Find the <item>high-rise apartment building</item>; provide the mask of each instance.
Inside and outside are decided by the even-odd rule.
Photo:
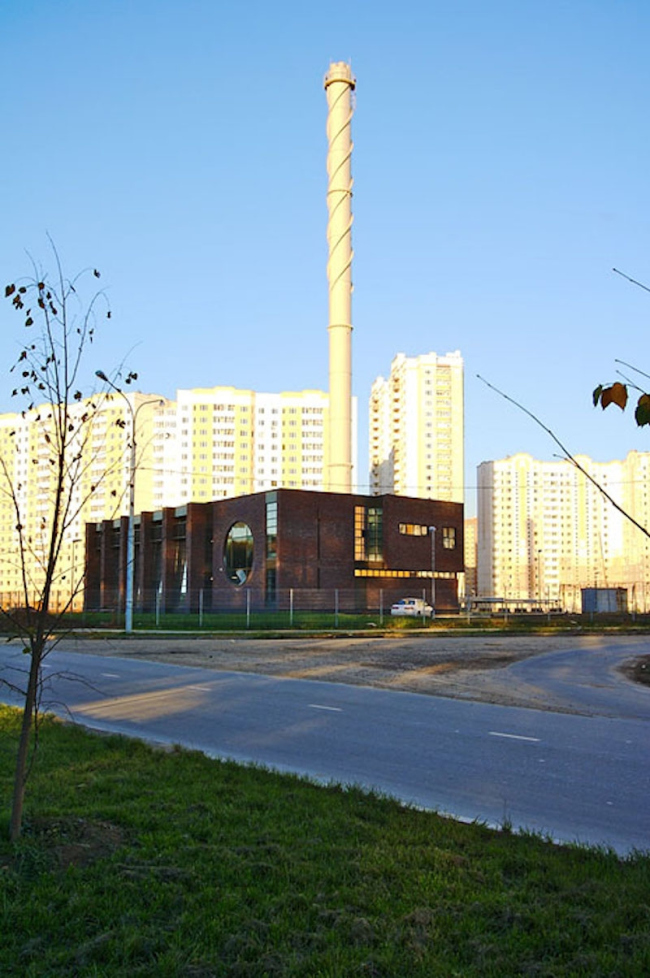
[[[128,515],[132,424],[136,420],[135,513],[270,490],[277,487],[322,491],[325,486],[329,419],[328,394],[314,390],[273,394],[222,386],[178,391],[176,402],[154,395],[134,393],[106,395],[80,438],[76,478],[53,603],[62,608],[75,590],[84,562],[84,525]],[[10,484],[18,502],[29,545],[28,563],[34,582],[33,595],[38,591],[52,500],[52,469],[42,412],[0,415],[0,461],[7,469],[4,484],[0,470],[0,603],[24,604],[16,525],[16,509]],[[71,408],[80,417],[88,408],[86,401]],[[353,422],[357,405],[353,400]]]
[[[324,488],[329,424],[328,395],[322,391],[308,390],[300,392],[265,393],[220,386],[177,391],[177,401],[158,413],[154,423],[153,455],[155,468],[153,502],[154,509],[247,494],[279,487],[319,491]]]
[[[580,611],[580,589],[587,587],[626,587],[631,608],[644,611],[650,608],[650,539],[627,519],[574,464],[568,461],[537,461],[524,452],[502,460],[485,462],[478,467],[478,592],[481,596],[558,606],[569,611]],[[576,456],[581,467],[628,513],[641,525],[650,528],[650,501],[649,497],[650,453],[632,452],[622,461],[598,463],[585,456]]]
[[[137,419],[136,442],[137,479],[135,497],[136,511],[151,506],[153,485],[152,434],[153,414],[165,400],[148,394],[126,393],[122,395],[97,396],[92,403],[83,401],[69,405],[70,422],[77,430],[68,458],[67,476],[64,481],[63,511],[64,533],[52,593],[52,608],[62,608],[76,595],[83,572],[86,523],[113,518],[128,512],[128,491],[130,479],[132,417]],[[56,438],[48,405],[27,412],[0,416],[0,600],[4,606],[20,606],[32,602],[42,586],[47,561],[56,478]],[[27,597],[24,588],[23,569],[27,586]]]
[[[464,549],[465,571],[465,596],[472,597],[477,594],[478,542],[478,520],[476,516],[465,519],[464,524]]]
[[[431,353],[409,358],[401,353],[392,360],[389,378],[378,377],[372,385],[370,401],[370,489],[375,494],[389,493],[458,502],[464,502],[464,427],[463,362],[460,351],[441,356]]]

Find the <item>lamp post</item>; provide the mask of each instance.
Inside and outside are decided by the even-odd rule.
[[[103,371],[98,370],[95,375],[122,397],[129,410],[131,421],[129,480],[129,500],[127,534],[126,576],[125,613],[125,632],[130,634],[133,630],[133,616],[135,561],[135,502],[136,456],[136,430],[137,416],[141,408],[149,404],[165,404],[161,398],[154,398],[143,402],[134,410],[132,405],[125,393],[111,381]]]
[[[428,528],[431,539],[431,600],[432,612],[431,617],[435,618],[435,569],[436,565],[435,554],[436,526],[429,526]]]

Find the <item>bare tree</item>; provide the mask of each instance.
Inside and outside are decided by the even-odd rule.
[[[600,383],[594,390],[592,396],[594,406],[600,405],[603,410],[611,404],[616,404],[622,411],[626,408],[631,390],[637,398],[635,413],[635,421],[639,427],[650,425],[650,393],[643,387],[624,374],[621,370],[617,370],[623,381],[615,381],[604,385]],[[613,267],[612,271],[624,278],[629,282],[645,291],[650,293],[650,287]],[[625,361],[617,359],[615,362],[632,371],[640,377],[650,379],[650,375]]]
[[[0,499],[5,517],[5,531],[11,530],[13,539],[1,556],[6,568],[12,563],[19,596],[0,610],[8,634],[20,637],[29,665],[25,688],[20,688],[24,701],[16,760],[9,835],[13,841],[20,835],[26,784],[38,738],[39,716],[43,692],[43,661],[60,639],[63,617],[70,610],[82,586],[84,559],[75,561],[75,544],[80,542],[82,512],[91,495],[98,492],[108,471],[99,472],[94,453],[93,429],[104,412],[107,393],[84,392],[82,386],[86,374],[94,384],[94,371],[85,369],[85,361],[100,317],[111,317],[104,293],[96,288],[85,301],[82,295],[88,280],[99,279],[99,271],[87,269],[71,280],[65,277],[57,251],[50,240],[54,261],[54,275],[48,276],[33,262],[31,276],[7,285],[4,294],[21,318],[27,339],[19,344],[19,353],[11,370],[17,380],[11,395],[24,405],[15,415],[5,417],[0,446]],[[124,382],[129,383],[138,376],[130,373]]]

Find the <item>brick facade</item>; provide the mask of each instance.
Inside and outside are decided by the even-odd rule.
[[[230,609],[286,606],[291,591],[309,592],[314,607],[331,607],[336,592],[340,610],[370,610],[381,599],[385,608],[400,597],[431,592],[432,537],[427,528],[435,525],[435,586],[437,611],[458,610],[458,577],[464,569],[462,504],[393,495],[373,496],[280,489],[271,491],[141,514],[136,520],[135,610],[153,610],[157,603],[165,612]],[[86,609],[124,607],[127,519],[86,525]],[[240,571],[241,585],[232,581],[233,569],[226,566],[225,551],[229,531],[237,523],[250,529],[251,565]],[[269,511],[276,514],[277,533],[267,534]]]

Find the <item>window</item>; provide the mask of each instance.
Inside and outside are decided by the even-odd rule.
[[[456,549],[456,527],[442,527],[442,543],[444,549]]]
[[[356,506],[354,517],[355,543],[355,560],[378,562],[383,560],[383,510],[379,507],[372,507]]]
[[[399,525],[399,533],[403,535],[424,536],[428,535],[428,526],[419,524],[401,523]]]
[[[237,522],[231,526],[226,537],[224,548],[224,569],[229,580],[237,586],[243,585],[249,577],[252,568],[253,558],[253,535],[248,525],[242,522]]]

